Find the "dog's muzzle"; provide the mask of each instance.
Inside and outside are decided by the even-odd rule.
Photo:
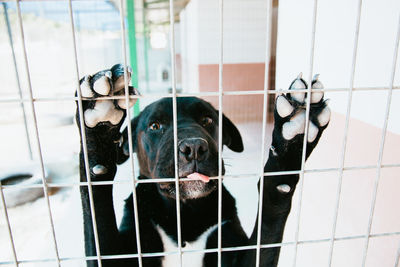
[[[208,141],[202,138],[186,138],[181,140],[180,140],[178,144],[178,148],[179,158],[181,162],[187,162],[189,163],[193,161],[197,161],[200,162],[207,159],[209,154]]]
[[[178,169],[179,177],[183,178],[179,184],[180,192],[180,197],[183,199],[189,199],[202,197],[207,195],[212,192],[216,188],[214,180],[210,180],[209,176],[214,174],[214,172],[218,170],[209,169],[210,165],[209,161],[211,160],[210,155],[211,151],[207,140],[200,137],[191,137],[180,139],[178,143]],[[165,193],[171,197],[175,196],[175,183],[165,183],[160,185],[160,189]],[[191,179],[185,182],[185,178]]]

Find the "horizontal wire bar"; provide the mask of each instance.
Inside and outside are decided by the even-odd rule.
[[[221,252],[227,252],[249,250],[257,249],[257,245],[246,245],[248,246],[226,247],[221,248]],[[138,258],[139,254],[123,254],[121,255],[102,255],[101,258],[102,260],[115,259]],[[178,251],[170,251],[168,252],[142,253],[140,256],[145,257],[159,257],[171,255],[175,255],[179,253]],[[260,247],[264,249],[269,248],[280,247],[294,245],[296,244],[295,240],[290,242],[286,242],[267,244],[262,244]],[[85,257],[60,257],[61,262],[67,261],[84,260],[97,260],[97,256],[87,256]],[[193,250],[182,248],[182,253],[213,253],[218,252],[218,248],[205,249],[201,250]],[[300,240],[299,239],[298,244],[310,244],[325,243],[330,241],[330,238],[324,238],[322,239]],[[370,235],[371,238],[375,238],[391,236],[399,236],[400,232],[384,232]],[[45,259],[19,260],[18,263],[30,263],[49,262],[53,262],[56,260],[49,258]],[[365,235],[357,235],[353,236],[338,237],[334,241],[340,241],[353,240],[365,238]],[[5,265],[14,263],[11,261],[1,261],[0,265]]]
[[[77,101],[79,97],[67,96],[62,97],[37,97],[33,98],[33,102],[43,102],[66,101]],[[248,91],[244,90],[238,91],[225,91],[221,94],[227,96],[256,95],[264,96],[264,90],[252,90]],[[220,92],[214,91],[208,92],[180,93],[176,93],[176,97],[200,97],[213,96],[218,97],[219,93]],[[173,94],[167,93],[159,93],[151,94],[147,94],[137,95],[130,95],[129,99],[157,98],[169,97],[173,97]],[[381,86],[379,87],[363,87],[353,88],[353,91],[387,91],[391,89],[386,86]],[[1,100],[0,98],[0,103],[9,103],[30,102],[31,100],[27,98],[16,98],[12,97],[8,98],[3,96]],[[312,92],[348,92],[349,88],[324,88],[322,89],[311,89]],[[82,97],[82,101],[89,100],[112,100],[125,99],[125,96],[110,96],[106,97],[100,97],[90,98],[90,99]],[[276,94],[287,93],[291,91],[287,89],[280,89],[278,90],[267,90],[267,94]],[[295,92],[304,93],[308,92],[308,89],[299,89]],[[400,86],[394,86],[392,90],[400,90]]]
[[[158,183],[175,182],[175,178],[168,177],[170,178],[141,179],[136,179],[135,182],[137,184],[145,184]],[[55,183],[49,181],[46,186],[55,188],[62,187],[86,186],[90,184],[87,182],[56,183]],[[257,173],[247,173],[249,174],[227,175],[222,175],[222,180],[239,179],[249,179],[249,177],[257,177],[260,175]],[[2,185],[2,189],[14,189],[18,188],[22,189],[27,188],[40,188],[43,186],[40,184],[16,184],[12,185]],[[132,180],[117,180],[111,181],[93,181],[89,183],[97,186],[106,185],[121,184],[132,183]],[[270,172],[266,172],[262,175],[267,176],[274,176],[287,175],[300,174],[300,170],[295,171],[288,171]],[[307,169],[303,171],[306,173],[316,173],[333,172],[337,172],[341,170],[341,168],[326,168],[324,169]],[[366,165],[364,166],[356,166],[344,167],[343,170],[348,171],[357,170],[374,169],[379,167],[375,165]],[[396,168],[400,167],[400,164],[387,164],[382,166],[382,168]],[[195,181],[197,178],[181,178],[178,180],[185,181]],[[218,176],[210,177],[211,180],[219,180]]]

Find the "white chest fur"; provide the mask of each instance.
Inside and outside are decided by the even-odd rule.
[[[183,250],[184,251],[204,250],[206,247],[206,243],[208,238],[211,233],[217,229],[218,225],[214,225],[208,229],[193,242],[187,242]],[[182,267],[202,267],[203,265],[204,252],[184,252],[182,255]],[[157,225],[156,228],[163,242],[164,252],[178,252],[178,247],[175,241],[170,238],[161,227]],[[173,253],[175,254],[164,256],[162,263],[162,267],[175,267],[179,266],[179,254]]]

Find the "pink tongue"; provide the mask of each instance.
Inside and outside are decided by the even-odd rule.
[[[189,178],[203,181],[204,183],[208,183],[210,179],[209,177],[199,173],[195,172],[196,173],[193,173],[187,176]]]

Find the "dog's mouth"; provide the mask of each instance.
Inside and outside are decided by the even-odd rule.
[[[192,173],[188,175],[187,174],[187,178],[197,180],[199,180],[205,183],[208,183],[210,181],[210,177],[196,172]]]
[[[179,193],[179,198],[180,200],[204,198],[214,192],[218,184],[217,180],[209,178],[218,175],[218,161],[216,149],[216,144],[208,148],[209,153],[206,158],[201,158],[200,152],[200,148],[198,148],[197,155],[192,158],[190,154],[185,150],[180,153],[178,161]],[[175,176],[175,165],[171,156],[161,154],[152,174],[152,177],[168,177],[170,178]],[[177,192],[176,187],[176,182],[171,180],[168,182],[162,182],[157,184],[157,188],[162,195],[168,198],[176,199]],[[189,141],[198,140],[194,138],[189,140],[187,144],[192,145]],[[222,173],[223,175],[225,170],[222,162]],[[195,149],[190,150],[193,154]]]
[[[217,188],[217,183],[213,180],[210,179],[210,176],[197,172],[190,173],[184,173],[180,175],[179,188],[179,196],[181,200],[201,198],[207,196]],[[158,186],[161,194],[167,197],[176,199],[176,187],[175,182],[167,182],[163,183],[159,183]]]

